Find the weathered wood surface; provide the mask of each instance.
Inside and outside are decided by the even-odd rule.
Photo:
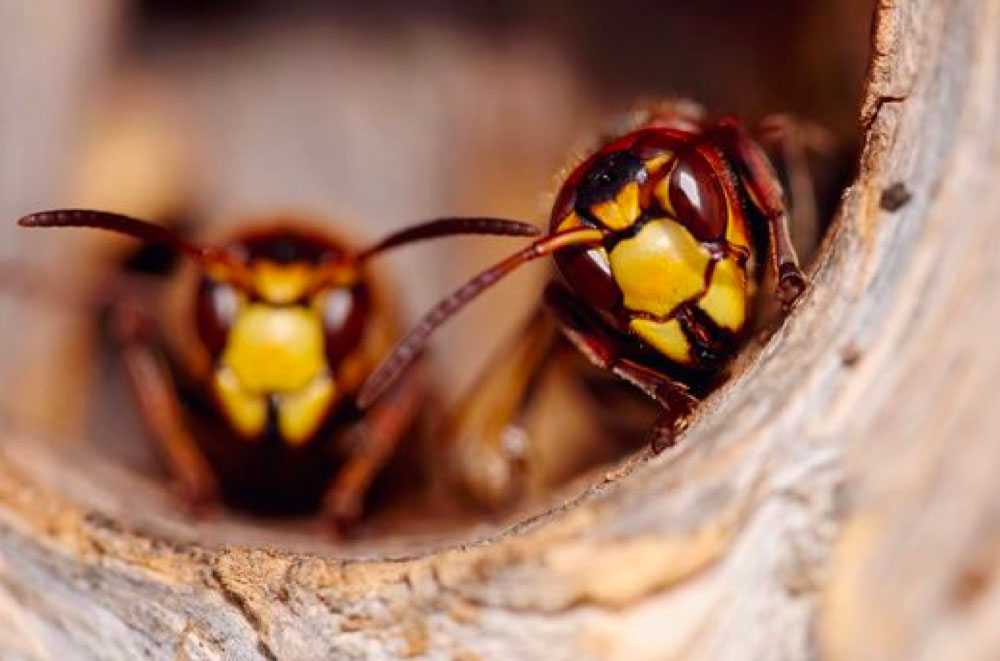
[[[657,458],[637,457],[574,499],[536,518],[483,539],[394,560],[335,557],[358,549],[300,551],[218,543],[220,531],[192,526],[165,513],[158,519],[122,510],[120,493],[128,488],[131,502],[169,510],[164,496],[90,464],[59,465],[59,456],[30,448],[26,436],[5,439],[0,467],[0,646],[14,658],[390,658],[408,654],[433,658],[988,659],[1000,657],[1000,589],[994,581],[1000,560],[1000,513],[996,473],[1000,463],[1000,415],[996,391],[1000,362],[993,335],[1000,322],[1000,222],[1000,133],[993,118],[1000,99],[1000,5],[974,0],[884,0],[879,8],[873,61],[862,116],[866,132],[860,174],[848,191],[815,268],[813,288],[782,329],[706,407],[680,448]],[[909,202],[896,208],[889,190],[910,192]]]

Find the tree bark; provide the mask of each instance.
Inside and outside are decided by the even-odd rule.
[[[486,538],[391,558],[331,557],[331,551],[204,544],[175,517],[153,532],[120,521],[108,492],[75,499],[81,490],[64,458],[30,449],[27,438],[6,438],[0,467],[0,648],[16,658],[391,658],[410,655],[432,658],[991,659],[1000,657],[1000,585],[1000,508],[996,475],[1000,460],[1000,412],[996,391],[1000,360],[992,334],[1000,325],[1000,134],[994,118],[1000,99],[1000,4],[975,0],[883,0],[878,7],[871,64],[861,116],[865,138],[857,178],[848,189],[813,269],[813,287],[776,334],[750,353],[733,379],[704,405],[681,446],[658,457],[635,456],[565,504]],[[138,502],[166,508],[164,499],[137,492]]]

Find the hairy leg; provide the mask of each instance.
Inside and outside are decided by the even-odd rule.
[[[500,509],[523,496],[528,467],[529,444],[540,441],[530,437],[525,428],[528,408],[549,366],[561,349],[568,349],[559,335],[555,320],[540,303],[527,322],[494,352],[476,381],[460,401],[449,421],[445,435],[449,479],[481,505],[489,509]]]
[[[762,145],[771,146],[779,152],[785,168],[791,207],[790,212],[793,226],[799,246],[813,246],[818,239],[820,224],[813,174],[810,169],[809,158],[810,152],[832,158],[836,142],[830,131],[819,125],[785,114],[775,114],[763,118],[759,123],[755,132]]]
[[[121,343],[122,356],[127,374],[144,420],[173,477],[178,481],[182,498],[189,506],[196,508],[214,503],[218,498],[217,482],[210,466],[184,422],[184,413],[176,392],[172,376],[164,358],[156,345],[155,323],[134,304],[122,302],[113,309],[116,336]]]
[[[750,136],[740,122],[734,118],[723,118],[714,130],[714,135],[719,138],[728,157],[737,169],[752,201],[766,222],[769,235],[770,262],[777,278],[779,297],[786,308],[790,307],[804,291],[808,281],[800,268],[798,258],[789,233],[789,221],[784,192],[777,175],[763,151]]]
[[[663,411],[654,428],[651,440],[651,448],[657,453],[675,444],[677,435],[686,427],[686,418],[698,401],[689,392],[687,386],[665,374],[638,363],[626,357],[620,340],[605,330],[591,312],[560,284],[553,282],[546,289],[545,300],[556,316],[565,335],[595,365],[611,372],[640,389],[657,402]]]
[[[351,448],[348,460],[335,476],[324,498],[324,508],[327,516],[338,531],[350,526],[363,515],[364,499],[372,483],[380,471],[392,457],[419,411],[424,399],[424,389],[419,369],[410,373],[393,387],[379,402],[368,411],[364,419],[347,432]]]

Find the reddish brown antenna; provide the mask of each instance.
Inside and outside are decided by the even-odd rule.
[[[32,228],[78,227],[100,229],[131,236],[150,243],[166,244],[192,257],[215,276],[225,280],[250,283],[252,279],[244,263],[229,252],[218,248],[198,245],[187,240],[165,227],[117,213],[80,209],[63,209],[38,212],[18,219],[18,226]]]
[[[536,226],[523,222],[491,217],[447,217],[427,221],[408,227],[387,236],[377,243],[358,253],[354,259],[360,262],[387,250],[403,245],[436,238],[459,235],[533,236],[539,235],[540,231]]]
[[[357,277],[357,266],[371,258],[396,247],[426,240],[450,236],[465,235],[522,236],[536,236],[541,232],[536,226],[518,221],[489,217],[445,217],[422,222],[408,227],[391,234],[369,247],[344,260],[334,260],[320,267],[313,282],[316,288],[335,283],[348,282]]]
[[[568,247],[600,244],[605,236],[601,230],[587,227],[571,229],[546,236],[479,273],[433,307],[401,341],[368,378],[359,392],[357,403],[363,409],[368,407],[393,384],[423,349],[428,339],[434,331],[471,301],[506,275],[525,263]]]

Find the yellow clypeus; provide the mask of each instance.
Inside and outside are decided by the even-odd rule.
[[[704,288],[705,274],[710,258],[708,252],[683,226],[672,220],[664,218],[648,221],[635,236],[619,242],[609,255],[613,277],[622,291],[624,304],[628,309],[663,316],[670,314],[678,305],[697,296]]]
[[[268,398],[274,398],[278,429],[284,439],[291,444],[303,443],[315,432],[337,395],[336,384],[328,372],[322,323],[317,311],[301,306],[277,307],[256,303],[242,308],[230,332],[214,381],[215,390],[223,409],[234,426],[244,436],[250,438],[261,435],[267,422]]]
[[[251,304],[242,309],[231,330],[222,357],[222,364],[233,371],[244,389],[258,393],[290,392],[302,388],[326,368],[325,343],[321,319],[316,312],[304,307],[274,307],[262,304]]]

